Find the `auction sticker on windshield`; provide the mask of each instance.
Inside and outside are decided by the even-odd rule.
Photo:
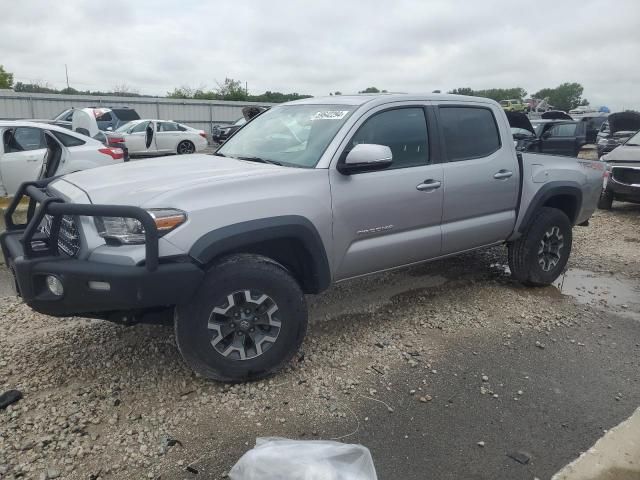
[[[340,120],[344,118],[349,112],[344,110],[330,110],[328,111],[320,111],[311,116],[311,121],[318,120]]]

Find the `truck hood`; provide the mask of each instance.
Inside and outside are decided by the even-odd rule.
[[[621,145],[602,157],[603,160],[610,164],[628,164],[632,166],[640,167],[640,147]]]
[[[170,191],[181,191],[222,182],[238,182],[257,176],[261,177],[283,175],[294,175],[304,169],[265,164],[203,154],[192,154],[161,158],[150,158],[116,165],[81,171],[64,176],[61,180],[72,184],[84,191],[94,204],[122,204],[141,206],[157,196]]]

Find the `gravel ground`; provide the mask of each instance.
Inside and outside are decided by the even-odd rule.
[[[528,289],[513,283],[505,272],[505,249],[499,248],[337,285],[321,296],[309,298],[311,326],[302,351],[284,371],[266,381],[228,386],[196,378],[179,358],[170,325],[142,325],[126,327],[89,319],[53,319],[34,313],[14,298],[5,298],[0,305],[0,391],[19,388],[25,398],[0,413],[0,478],[118,479],[123,478],[221,478],[259,435],[362,441],[359,432],[389,423],[421,405],[434,407],[445,393],[434,378],[449,367],[453,345],[472,337],[489,349],[525,338],[535,351],[542,351],[559,337],[578,345],[571,332],[601,324],[605,314],[635,320],[640,318],[637,290],[640,280],[640,207],[618,203],[612,213],[598,211],[589,228],[576,228],[570,270],[556,288]],[[478,396],[490,398],[503,394],[502,387],[479,371],[463,382]],[[387,451],[378,449],[373,455],[380,472],[395,458],[391,444]],[[622,352],[637,368],[639,351]],[[497,358],[491,370],[502,371]],[[516,398],[523,394],[516,390],[507,394]]]

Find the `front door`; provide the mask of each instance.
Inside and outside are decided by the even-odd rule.
[[[498,108],[481,103],[466,102],[462,105],[451,102],[444,102],[438,106],[438,117],[442,132],[443,147],[447,161],[443,163],[444,181],[444,196],[442,226],[443,236],[443,254],[455,253],[505,240],[511,233],[515,224],[515,211],[517,203],[519,179],[519,167],[516,160],[516,154],[506,122],[499,123],[495,120],[505,116]]]
[[[44,133],[41,129],[33,127],[16,127],[5,129],[2,135],[3,151],[0,161],[0,173],[4,187],[9,195],[15,194],[19,186],[24,182],[37,180],[41,173],[45,156],[48,152]]]
[[[125,142],[130,154],[141,154],[154,153],[157,151],[155,141],[155,133],[154,122],[148,121],[142,121],[133,127],[133,128],[125,138]]]
[[[440,224],[442,212],[443,188],[442,166],[434,162],[435,158],[431,151],[424,106],[409,104],[398,108],[380,107],[368,113],[354,126],[355,132],[342,152],[339,161],[343,161],[349,150],[359,143],[387,145],[392,149],[393,165],[386,170],[348,175],[343,175],[334,168],[330,170],[333,218],[335,281],[437,257],[441,249],[441,233]]]

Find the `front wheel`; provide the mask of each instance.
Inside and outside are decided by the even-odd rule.
[[[195,145],[190,141],[186,140],[179,142],[177,149],[177,153],[180,154],[191,154],[195,152]]]
[[[543,207],[537,212],[521,237],[508,245],[508,259],[512,277],[528,285],[537,286],[550,285],[562,273],[568,261],[572,245],[572,226],[565,213],[555,208]]]
[[[242,254],[228,257],[212,267],[190,303],[176,308],[175,321],[176,343],[185,361],[194,371],[207,378],[221,381],[234,382],[260,379],[276,371],[289,361],[301,345],[307,329],[307,310],[304,295],[296,280],[279,264],[265,257],[254,255]]]

